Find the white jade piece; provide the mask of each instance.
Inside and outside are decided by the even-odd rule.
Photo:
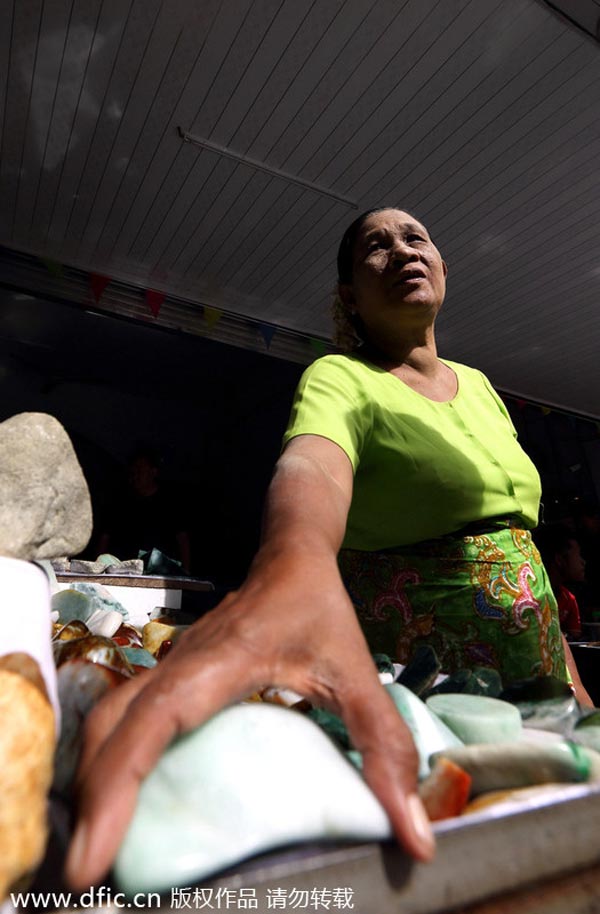
[[[116,611],[97,609],[92,614],[85,623],[92,634],[108,637],[112,637],[124,622],[122,614]]]
[[[173,743],[141,787],[136,811],[117,858],[114,872],[120,886],[129,893],[165,890],[175,885],[188,885],[256,853],[289,843],[330,838],[381,840],[392,834],[385,812],[360,775],[316,724],[297,712],[272,705],[251,703],[227,708],[201,727]]]

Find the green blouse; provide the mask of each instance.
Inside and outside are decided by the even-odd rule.
[[[442,536],[486,519],[512,517],[526,529],[536,527],[541,490],[538,471],[516,440],[516,432],[504,405],[482,372],[447,360],[443,360],[458,376],[458,392],[450,402],[435,402],[419,394],[394,375],[353,355],[332,355],[317,360],[303,373],[295,398],[283,444],[301,434],[317,434],[336,442],[350,458],[354,472],[354,488],[343,547],[352,549],[375,550],[398,547]]]

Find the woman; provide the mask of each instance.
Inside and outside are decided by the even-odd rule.
[[[408,214],[386,208],[361,215],[346,232],[338,256],[339,296],[337,322],[351,346],[351,355],[325,357],[309,367],[300,384],[285,441],[302,434],[320,434],[337,443],[352,465],[354,478],[352,499],[340,559],[342,573],[371,648],[407,663],[416,645],[424,641],[434,647],[446,673],[462,667],[484,666],[498,668],[505,682],[547,673],[566,678],[560,633],[552,591],[528,529],[536,526],[541,488],[537,471],[518,443],[505,406],[480,372],[437,358],[433,325],[445,295],[446,267],[425,228]]]
[[[463,479],[472,486],[478,471],[463,461],[460,479],[451,481],[453,524],[438,531],[427,512],[414,505],[404,527],[419,531],[401,543],[394,528],[381,542],[366,509],[357,513],[353,497],[354,474],[370,432],[363,415],[373,407],[367,389],[339,374],[336,382],[316,369],[302,382],[284,448],[268,492],[261,546],[243,586],[199,621],[159,666],[116,690],[88,719],[79,821],[66,870],[73,887],[83,887],[101,877],[111,862],[133,810],[138,786],[174,735],[197,726],[221,708],[266,684],[287,686],[342,715],[355,745],[363,754],[365,778],[386,809],[399,841],[416,859],[429,860],[434,852],[433,835],[416,790],[417,757],[410,735],[379,680],[338,566],[338,554],[347,533],[362,532],[368,540],[346,539],[344,545],[389,556],[394,549],[489,518],[482,486],[468,499],[463,492]],[[468,371],[437,359],[433,327],[445,293],[446,267],[425,228],[410,215],[399,210],[385,209],[366,214],[351,227],[340,248],[340,293],[342,306],[366,340],[358,357],[342,357],[346,366],[404,388],[424,404],[434,403],[451,410]],[[526,638],[527,664],[565,674],[562,650],[553,609],[538,627],[545,637]],[[523,482],[524,512],[512,504],[492,513],[507,524],[514,512],[532,525],[537,481]],[[320,386],[338,384],[336,404],[315,396],[312,378]],[[351,552],[347,571],[356,582],[362,576],[361,562]],[[375,474],[367,449],[357,495],[363,498],[363,474]],[[376,615],[378,597],[368,587],[367,614]],[[506,426],[507,419],[493,392],[485,393]],[[385,490],[379,502],[397,498],[397,493]],[[464,497],[470,506],[466,517],[461,506]],[[452,452],[465,448],[450,441]],[[317,420],[323,402],[324,423]],[[534,476],[528,464],[522,475]],[[549,657],[540,648],[548,645]]]

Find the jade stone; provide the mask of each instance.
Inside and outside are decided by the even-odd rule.
[[[190,885],[256,853],[286,844],[331,838],[383,840],[392,834],[385,812],[360,775],[316,725],[296,711],[262,703],[246,703],[225,709],[199,728],[174,741],[142,785],[133,819],[117,856],[114,872],[119,887],[127,893],[170,890],[175,885]]]
[[[581,716],[581,709],[568,684],[551,675],[512,683],[502,693],[501,698],[514,704],[519,710],[523,723],[527,727],[556,732],[569,737]]]
[[[395,668],[393,662],[387,654],[380,653],[376,653],[371,656],[379,673],[386,673],[394,677],[395,675]]]
[[[596,708],[583,711],[576,726],[577,729],[590,726],[596,727],[600,727],[600,710]]]
[[[516,707],[507,702],[484,696],[458,693],[434,695],[427,699],[426,704],[464,743],[498,743],[519,739],[522,730],[521,715]]]
[[[472,779],[471,795],[475,796],[488,791],[518,788],[545,783],[575,783],[598,780],[600,776],[600,756],[591,749],[566,741],[544,745],[534,745],[522,742],[496,744],[468,745],[438,753],[431,759],[432,767],[441,756],[449,759],[469,773]]]
[[[428,692],[426,697],[436,694],[447,693],[460,693],[482,695],[495,698],[500,696],[502,689],[502,680],[497,670],[489,668],[476,667],[472,670],[460,669],[455,673],[449,676]]]
[[[384,685],[411,732],[419,755],[419,778],[423,779],[430,773],[429,758],[433,752],[462,744],[461,740],[408,688],[398,683]],[[341,718],[327,710],[314,708],[307,715],[324,730],[338,747],[342,750],[357,768],[362,769],[362,756],[352,745],[348,731]]]
[[[121,613],[125,620],[129,618],[129,614],[126,608],[117,600],[112,595],[108,589],[99,584],[78,581],[71,585],[72,589],[88,596],[92,599],[93,607],[93,611],[100,609],[114,611]]]
[[[131,665],[138,666],[142,666],[148,668],[152,668],[157,665],[157,661],[150,652],[143,648],[135,647],[122,646],[121,650]]]
[[[580,744],[588,747],[600,752],[600,712],[597,708],[583,714],[577,724],[572,734],[573,741]]]
[[[385,687],[395,703],[396,707],[411,731],[419,757],[419,780],[427,777],[430,772],[429,758],[435,752],[462,745],[461,739],[419,698],[408,688],[398,683],[393,683]]]
[[[434,683],[441,670],[441,665],[434,650],[428,645],[420,645],[416,650],[413,656],[398,678],[398,682],[409,689],[420,697],[427,693]]]
[[[590,727],[576,728],[573,734],[572,738],[575,743],[585,746],[594,750],[600,753],[600,727],[596,726],[588,726]]]
[[[74,620],[85,622],[91,617],[95,609],[92,598],[88,595],[82,593],[73,589],[65,589],[54,594],[51,600],[51,609],[58,612],[58,620],[62,625]]]
[[[319,708],[313,708],[309,711],[307,716],[317,724],[320,728],[324,730],[337,746],[343,751],[353,750],[348,731],[341,717],[328,710]]]

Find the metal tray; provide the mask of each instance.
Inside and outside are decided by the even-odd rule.
[[[105,888],[101,907],[86,906],[88,911],[112,914],[139,907],[154,911],[230,911],[251,910],[261,912],[305,910],[315,912],[354,911],[358,914],[448,914],[453,911],[474,914],[508,914],[516,909],[527,914],[591,914],[600,910],[600,784],[561,785],[527,802],[504,804],[436,824],[437,854],[432,864],[413,863],[395,843],[342,844],[299,846],[265,854],[243,863],[202,884],[175,888],[169,893],[130,900],[115,895],[117,888]]]

